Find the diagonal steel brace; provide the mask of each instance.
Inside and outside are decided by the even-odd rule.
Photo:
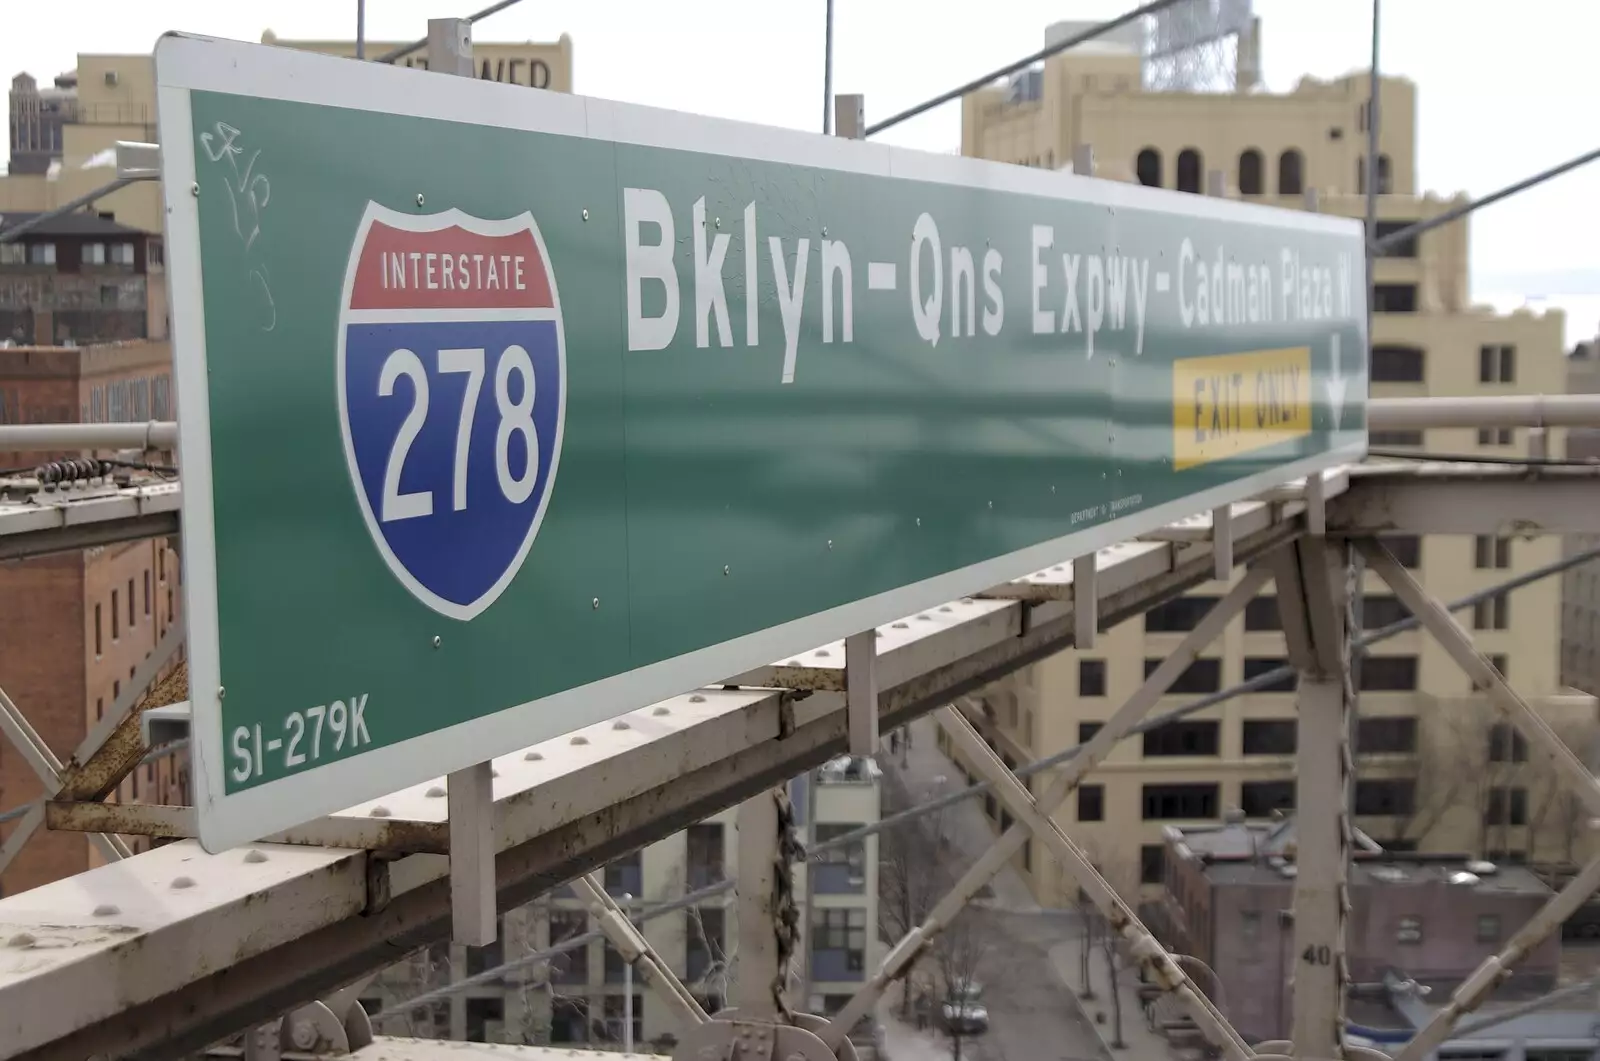
[[[710,1019],[701,1006],[622,908],[606,891],[596,875],[592,873],[577,878],[571,883],[596,919],[599,928],[627,963],[643,968],[648,983],[682,1022],[692,1025],[703,1023]]]
[[[54,793],[59,788],[62,765],[4,690],[0,688],[0,731],[18,750],[30,764],[47,794]],[[0,859],[0,869],[9,864],[23,844],[43,820],[44,807],[42,800],[38,805],[38,816],[32,812],[15,828]],[[91,833],[91,839],[108,860],[115,861],[131,856],[131,850],[121,838],[111,834]]]
[[[992,784],[994,793],[1026,828],[1048,848],[1106,919],[1109,926],[1130,943],[1131,953],[1154,974],[1157,984],[1174,995],[1209,1040],[1230,1059],[1250,1058],[1253,1052],[1206,995],[1197,990],[1171,954],[1155,938],[1054,819],[1041,812],[1039,805],[961,713],[948,705],[940,710],[950,733],[979,772]]]
[[[1133,695],[1054,777],[1048,790],[1037,800],[1040,811],[1048,816],[1067,799],[1080,782],[1147,713],[1183,671],[1198,658],[1199,651],[1214,641],[1270,577],[1265,567],[1249,570],[1145,681]],[[932,940],[1025,843],[1031,831],[1020,820],[1007,829],[940,901],[923,921],[890,950],[879,970],[858,990],[849,1003],[835,1015],[821,1036],[825,1043],[836,1050],[851,1029],[871,1010],[887,988]]]
[[[1541,716],[1519,694],[1514,691],[1447,609],[1404,569],[1381,542],[1363,538],[1356,543],[1372,567],[1474,683],[1486,688],[1490,700],[1565,779],[1591,815],[1600,817],[1600,782]]]

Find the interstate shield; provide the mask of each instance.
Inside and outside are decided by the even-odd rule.
[[[455,209],[419,217],[369,202],[348,258],[338,335],[337,388],[344,447],[353,490],[374,543],[390,571],[418,600],[442,615],[466,622],[482,612],[508,587],[533,545],[555,482],[564,420],[566,377],[563,328],[556,280],[543,239],[531,213],[501,220],[478,219]]]

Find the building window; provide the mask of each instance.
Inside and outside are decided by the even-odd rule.
[[[1474,566],[1479,569],[1504,569],[1510,567],[1510,549],[1511,543],[1509,538],[1483,535],[1474,538]]]
[[[1175,597],[1145,612],[1145,633],[1175,633],[1192,631],[1219,600],[1217,596],[1195,595]]]
[[[1385,249],[1380,253],[1379,257],[1414,259],[1418,256],[1418,237],[1411,236]],[[1380,240],[1411,227],[1417,222],[1410,220],[1381,220],[1376,223],[1375,236]]]
[[[813,950],[842,952],[843,970],[858,974],[864,971],[866,938],[866,911],[860,907],[838,908],[814,908],[812,912],[812,930]],[[818,979],[829,978],[818,973],[813,970]]]
[[[102,617],[102,606],[97,603],[94,607],[94,634],[95,654],[98,659],[103,653],[103,643],[102,632],[103,628]]]
[[[1242,725],[1242,755],[1286,755],[1295,753],[1297,744],[1297,721],[1293,719],[1266,719],[1262,720],[1245,720]]]
[[[585,945],[568,951],[556,958],[551,966],[550,981],[560,984],[587,984],[589,978],[588,963],[590,948]],[[585,934],[588,930],[588,915],[580,910],[552,909],[549,916],[549,942],[553,946]]]
[[[1243,676],[1247,682],[1287,667],[1288,661],[1282,658],[1262,657],[1246,657],[1243,662]],[[1254,692],[1271,693],[1282,693],[1293,692],[1297,686],[1297,675],[1291,672],[1254,687]]]
[[[465,1040],[472,1042],[483,1042],[498,1041],[500,1031],[504,1021],[504,999],[497,997],[480,997],[468,997],[465,1001]]]
[[[103,719],[104,709],[103,698],[97,698],[96,703],[96,717],[97,721]]]
[[[1527,822],[1527,790],[1522,787],[1492,786],[1487,793],[1487,800],[1484,813],[1484,824],[1490,826],[1525,826]]]
[[[721,822],[704,822],[689,826],[686,832],[686,848],[690,890],[695,890],[720,882],[725,875],[725,829]]]
[[[1425,356],[1422,348],[1399,345],[1377,345],[1372,348],[1370,372],[1370,380],[1375,383],[1419,383],[1425,380]]]
[[[27,260],[27,247],[20,243],[13,242],[0,244],[0,265],[17,265],[24,264]]]
[[[129,628],[132,629],[136,622],[135,612],[136,608],[136,603],[134,585],[134,580],[129,578],[126,585],[127,593],[127,615]]]
[[[1178,155],[1176,167],[1176,186],[1179,191],[1199,194],[1202,190],[1203,182],[1203,161],[1200,152],[1193,148],[1185,148]]]
[[[865,838],[860,838],[839,846],[824,849],[817,854],[815,890],[823,894],[859,894],[865,889]],[[819,845],[860,828],[860,823],[818,823],[815,827],[815,839]]]
[[[1356,815],[1373,816],[1409,816],[1415,812],[1415,779],[1361,779],[1356,782],[1354,803]]]
[[[1403,621],[1411,616],[1409,609],[1396,596],[1384,594],[1367,594],[1362,599],[1362,625],[1368,629],[1374,629]]]
[[[1479,383],[1515,383],[1515,363],[1516,349],[1514,345],[1502,344],[1488,344],[1480,347]]]
[[[1177,721],[1164,724],[1143,733],[1143,755],[1147,757],[1201,756],[1215,756],[1219,754],[1219,723],[1215,721]]]
[[[1417,535],[1379,535],[1379,540],[1384,545],[1403,568],[1411,570],[1419,569],[1421,565],[1421,537]]]
[[[134,247],[132,243],[123,242],[110,245],[110,259],[113,264],[131,267],[134,263]]]
[[[151,266],[164,266],[164,244],[161,237],[153,237],[147,241],[147,263]]]
[[[1194,661],[1177,677],[1167,690],[1167,694],[1209,693],[1219,691],[1221,684],[1221,660],[1214,658],[1202,658]],[[1147,658],[1144,662],[1144,676],[1147,680],[1165,660],[1158,658]]]
[[[1147,844],[1140,847],[1140,879],[1142,884],[1160,884],[1165,876],[1165,847],[1161,844]]]
[[[1514,440],[1514,430],[1510,428],[1482,428],[1477,431],[1477,445],[1482,446],[1498,446],[1502,447],[1512,445]]]
[[[1299,195],[1304,193],[1303,157],[1299,151],[1291,148],[1281,152],[1278,162],[1278,194],[1283,195]]]
[[[1405,716],[1370,716],[1358,718],[1356,750],[1359,754],[1414,754],[1417,746],[1417,721],[1415,717]]]
[[[1136,174],[1138,182],[1142,185],[1152,187],[1163,187],[1162,157],[1159,151],[1153,148],[1147,147],[1139,152],[1136,159]]]
[[[1380,153],[1377,159],[1377,190],[1379,194],[1392,194],[1393,190],[1392,171],[1392,164],[1390,156]]]
[[[56,265],[56,246],[53,242],[31,243],[28,247],[28,260],[31,265]]]
[[[1423,923],[1421,918],[1416,916],[1400,917],[1397,925],[1396,938],[1397,943],[1412,945],[1419,944],[1423,941]]]
[[[1375,284],[1373,288],[1374,311],[1385,313],[1416,313],[1418,307],[1417,288],[1415,284],[1388,283],[1390,284]]]
[[[1507,594],[1502,593],[1488,599],[1480,601],[1474,605],[1473,614],[1474,629],[1482,631],[1487,630],[1504,630],[1509,628],[1509,599]]]
[[[1238,164],[1238,184],[1241,195],[1257,196],[1264,193],[1264,163],[1262,154],[1258,149],[1250,148],[1241,153]]]
[[[148,617],[151,613],[151,590],[152,574],[147,568],[143,574],[143,613]]]
[[[83,244],[81,259],[82,263],[88,265],[102,265],[106,263],[106,244],[95,242]]]
[[[1081,744],[1086,743],[1093,738],[1096,733],[1101,729],[1104,723],[1097,721],[1085,721],[1078,724],[1078,742]]]
[[[164,582],[166,578],[164,568],[165,547],[157,547],[157,557],[158,563],[157,567],[158,573],[158,580]]]
[[[1507,722],[1496,722],[1490,727],[1487,739],[1488,749],[1488,760],[1495,763],[1518,762],[1526,762],[1528,757],[1528,748],[1526,740],[1518,730]]]
[[[1077,792],[1077,817],[1079,822],[1096,822],[1104,820],[1104,786],[1100,784],[1079,785]]]
[[[1504,654],[1488,654],[1487,658],[1491,666],[1499,675],[1501,680],[1505,682],[1509,680],[1508,673],[1508,657]],[[1483,691],[1490,687],[1486,682],[1473,681],[1474,690]]]
[[[549,1038],[552,1043],[585,1043],[589,1041],[588,999],[555,994],[552,1000]]]
[[[1388,655],[1370,655],[1363,659],[1360,669],[1360,687],[1362,691],[1375,692],[1414,691],[1417,687],[1418,660],[1416,656]]]
[[[1270,818],[1276,811],[1292,811],[1295,806],[1295,782],[1291,780],[1274,780],[1270,781],[1249,781],[1241,783],[1240,796],[1240,808],[1247,818]]]
[[[1200,819],[1214,818],[1218,815],[1219,786],[1213,783],[1144,784],[1142,794],[1142,816],[1144,820]]]
[[[1497,943],[1501,938],[1501,919],[1498,914],[1478,915],[1476,929],[1476,941],[1482,943]],[[1583,1056],[1586,1061],[1590,1055],[1587,1051],[1582,1051]]]
[[[120,679],[113,681],[113,699],[114,703],[120,696]]]
[[[169,624],[173,621],[174,615],[174,600],[172,587],[169,585],[166,590],[166,611],[167,613],[166,620]]]
[[[604,871],[604,886],[608,893],[617,896],[628,894],[636,898],[642,895],[642,871],[641,852],[637,850],[606,864]]]
[[[1256,939],[1259,935],[1261,915],[1259,910],[1245,910],[1240,912],[1240,932],[1242,937],[1246,939]]]
[[[1373,447],[1421,447],[1424,443],[1424,432],[1420,430],[1391,430],[1387,431],[1369,431],[1369,445]]]
[[[111,594],[111,632],[113,643],[120,638],[120,615],[118,590],[112,589]]]
[[[1246,604],[1244,623],[1244,627],[1247,632],[1261,632],[1282,631],[1282,625],[1278,598],[1274,595],[1262,595],[1254,598]]]
[[[1106,661],[1102,659],[1079,659],[1079,696],[1084,697],[1104,697],[1106,693]]]

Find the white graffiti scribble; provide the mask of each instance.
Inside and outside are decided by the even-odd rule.
[[[219,120],[210,131],[201,133],[198,140],[211,163],[226,163],[232,176],[225,181],[232,212],[234,229],[249,256],[261,232],[262,214],[272,197],[269,177],[255,168],[261,152],[258,148],[245,157],[245,150],[238,142],[242,134],[237,128]],[[272,331],[276,322],[276,310],[265,265],[259,263],[248,270],[247,277],[260,291],[266,312],[262,331]]]

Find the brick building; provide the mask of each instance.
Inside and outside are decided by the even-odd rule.
[[[0,564],[0,684],[59,758],[67,758],[122,691],[137,665],[150,653],[182,609],[178,555],[167,540],[155,539]],[[0,422],[110,421],[172,418],[170,345],[165,342],[143,341],[73,349],[24,347],[0,348]],[[0,878],[0,892],[8,894],[85,870],[97,856],[83,836],[40,831]],[[140,768],[125,781],[118,798],[175,803],[188,799],[187,776],[175,758]],[[10,745],[0,741],[0,811],[37,799],[41,789],[30,767]],[[0,469],[31,466],[47,455],[0,453]]]
[[[1219,826],[1166,827],[1162,900],[1146,911],[1153,928],[1172,949],[1198,959],[1215,973],[1200,980],[1237,1029],[1251,1041],[1288,1038],[1294,970],[1307,956],[1295,953],[1294,901],[1296,834],[1292,817],[1271,824],[1249,823],[1235,813]],[[1357,829],[1349,878],[1346,956],[1354,994],[1388,980],[1421,984],[1442,998],[1486,958],[1497,952],[1552,894],[1548,885],[1526,867],[1469,860],[1458,856],[1387,852]],[[1561,942],[1552,936],[1534,947],[1503,986],[1503,992],[1548,991],[1558,980]]]
[[[13,242],[0,243],[0,341],[20,345],[76,345],[168,335],[163,243],[159,236],[119,223],[109,215],[77,211],[46,221],[18,236]],[[0,235],[39,216],[32,213],[0,213]]]

